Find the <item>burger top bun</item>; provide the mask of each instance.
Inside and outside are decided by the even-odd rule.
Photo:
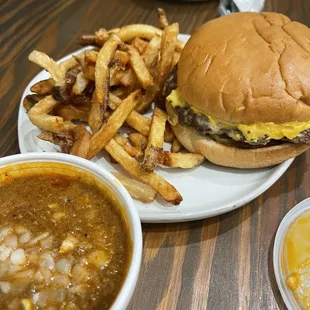
[[[210,115],[229,122],[246,124],[267,122],[282,123],[296,121],[302,122],[310,120],[310,29],[304,25],[291,21],[288,17],[275,13],[236,13],[207,22],[193,34],[183,50],[178,67],[178,87],[180,94],[188,104]]]

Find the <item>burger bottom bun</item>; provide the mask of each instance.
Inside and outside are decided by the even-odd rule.
[[[237,168],[259,168],[272,166],[299,155],[308,149],[310,145],[286,143],[274,146],[251,149],[242,149],[222,144],[206,136],[200,136],[192,129],[177,124],[176,126],[172,126],[173,131],[180,142],[188,151],[195,153],[199,153],[203,155],[211,162],[218,165]]]
[[[243,149],[225,145],[215,141],[209,137],[200,135],[193,129],[178,124],[175,126],[171,126],[174,133],[182,145],[189,151],[193,153],[199,153],[205,156],[207,160],[217,165],[236,168],[243,168],[247,169],[267,167],[276,165],[290,158],[296,157],[308,149],[310,145],[304,144],[283,143],[279,145],[274,146],[249,149]],[[168,114],[174,113],[170,104],[166,104]]]

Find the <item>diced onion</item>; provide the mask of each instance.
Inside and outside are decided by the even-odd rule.
[[[90,276],[90,275],[87,268],[84,266],[82,266],[78,264],[76,265],[75,265],[72,271],[73,282],[78,284],[84,282],[88,281]]]
[[[48,237],[50,235],[48,234],[50,233],[46,232],[42,234],[33,239],[29,242],[29,245],[33,245],[37,243],[39,241],[43,239]]]
[[[13,265],[22,265],[26,264],[26,258],[25,253],[23,249],[19,249],[15,250],[11,253],[10,260]]]
[[[31,300],[29,299],[22,299],[21,302],[24,307],[24,310],[31,310],[33,309],[33,305]]]
[[[6,294],[10,291],[11,287],[11,284],[8,282],[0,282],[0,288],[3,293]]]
[[[54,239],[53,236],[51,236],[45,239],[41,240],[41,247],[44,249],[50,249],[52,247]]]
[[[12,227],[3,227],[5,228],[1,228],[0,231],[0,241],[2,241],[6,235],[10,232],[11,228]]]
[[[68,274],[70,273],[72,266],[72,261],[71,261],[67,259],[61,259],[56,263],[56,267],[57,271],[63,274],[69,275]]]
[[[87,256],[87,260],[88,262],[93,264],[97,267],[101,269],[107,266],[110,261],[111,258],[109,254],[104,251],[100,250],[101,251],[95,251],[91,253]]]
[[[41,271],[43,275],[45,281],[48,285],[51,281],[52,279],[52,273],[47,269],[41,269]]]
[[[34,270],[30,269],[28,270],[22,271],[15,274],[14,277],[14,278],[19,279],[32,279],[34,274]]]
[[[7,260],[6,260],[0,264],[0,277],[4,276],[8,271],[10,267],[10,263],[8,258]]]
[[[39,271],[37,271],[34,276],[35,281],[36,281],[40,283],[42,283],[44,280],[43,274]]]
[[[24,226],[20,225],[16,225],[14,228],[15,232],[18,234],[24,234],[28,232],[28,231]]]
[[[65,287],[68,287],[70,284],[69,278],[67,276],[63,275],[56,275],[53,280],[53,284],[54,282],[57,286],[58,285]]]
[[[40,255],[40,267],[42,268],[46,268],[50,270],[54,270],[55,268],[55,264],[53,256],[50,253],[46,252],[45,252]]]
[[[78,241],[75,237],[71,236],[68,236],[62,243],[61,247],[60,248],[59,253],[66,253],[70,251],[74,250],[74,249],[78,243]]]
[[[22,244],[28,243],[30,241],[31,237],[30,233],[28,232],[27,232],[23,234],[19,237],[19,242]]]

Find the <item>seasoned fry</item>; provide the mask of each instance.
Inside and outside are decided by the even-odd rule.
[[[133,158],[113,139],[112,139],[106,144],[105,148],[108,153],[129,173],[138,179],[148,184],[163,197],[166,201],[176,205],[180,204],[183,199],[179,192],[169,183],[163,178],[155,173],[151,173],[143,171],[140,166],[138,162]]]
[[[160,158],[163,148],[164,136],[165,126],[167,118],[167,114],[158,108],[156,107],[154,110],[152,119],[151,123],[151,127],[148,139],[147,147],[144,154],[144,158],[141,166],[144,171],[150,172],[154,171],[155,168]]]
[[[112,172],[112,173],[124,186],[127,190],[131,196],[133,198],[137,200],[145,203],[149,203],[153,201],[155,199],[156,195],[156,191],[150,187],[151,186],[145,184],[130,177],[128,177],[118,172]]]
[[[48,115],[59,103],[51,96],[47,96],[36,104],[29,110],[28,115],[31,122],[36,126],[44,130],[53,132],[58,133],[72,129],[76,126],[72,122],[64,121],[61,117],[57,116]]]
[[[142,54],[148,45],[148,43],[147,42],[143,40],[138,37],[137,37],[132,41],[131,45],[141,54]]]
[[[120,42],[119,38],[114,34],[112,34],[108,41],[104,45],[99,51],[95,67],[95,83],[96,87],[95,89],[97,101],[99,105],[103,105],[104,109],[107,105],[108,101],[109,81],[109,65],[111,61],[114,56],[116,48]]]
[[[161,50],[159,63],[158,68],[158,76],[157,74],[158,81],[158,85],[162,88],[164,82],[172,68],[173,57],[175,50],[177,38],[177,36],[179,32],[179,27],[177,23],[174,23],[169,26],[165,27],[163,31],[161,43]]]
[[[23,105],[26,110],[27,111],[28,111],[38,102],[44,98],[44,96],[42,95],[34,94],[30,94],[32,95],[27,95],[23,100]]]
[[[75,140],[70,151],[70,154],[84,158],[87,158],[87,155],[89,150],[91,135],[87,130],[85,126],[81,125],[83,126],[79,126],[74,130]]]
[[[49,79],[48,79],[40,81],[33,85],[32,86],[30,89],[31,91],[36,93],[40,95],[47,95],[51,94],[53,88],[55,84],[54,80],[51,78]]]
[[[204,160],[205,158],[204,156],[200,154],[190,153],[184,153],[186,154],[180,153],[172,153],[165,151],[161,154],[160,160],[160,164],[164,165],[169,167],[178,168],[190,169],[200,165]]]
[[[173,140],[171,150],[172,153],[177,153],[181,151],[179,150],[181,150],[183,146],[182,145],[176,137]]]
[[[158,11],[159,27],[161,29],[163,29],[169,25],[165,10],[161,8],[158,8],[157,11]]]
[[[161,36],[157,34],[156,34],[149,43],[143,53],[143,59],[147,68],[150,70],[153,68],[155,68],[158,60],[160,48],[161,48]]]
[[[130,132],[129,134],[128,132],[128,137],[131,144],[143,151],[144,151],[147,145],[147,137],[138,132]]]
[[[127,47],[129,52],[130,58],[130,63],[137,76],[137,77],[143,88],[154,85],[153,80],[153,79],[146,66],[142,58],[137,50],[133,47],[128,45]]]
[[[167,121],[166,125],[166,128],[164,134],[164,141],[167,142],[172,142],[175,137],[174,133],[173,132],[169,123]]]
[[[132,111],[132,112],[128,117],[126,121],[127,124],[132,128],[136,130],[142,134],[146,136],[148,136],[150,130],[151,124],[151,120],[147,118],[135,111]]]
[[[64,86],[65,84],[65,73],[55,61],[47,55],[45,53],[34,50],[35,51],[32,51],[28,57],[29,60],[37,64],[46,70],[50,73],[56,85],[60,86]]]
[[[108,120],[92,138],[89,153],[87,158],[92,158],[102,149],[103,149],[106,144],[110,139],[114,137],[118,130],[123,124],[127,118],[130,113],[132,112],[136,105],[139,101],[141,97],[141,91],[135,91],[124,100],[114,112]]]
[[[76,95],[81,95],[87,86],[89,81],[85,76],[83,73],[84,72],[79,72],[76,77],[76,80],[72,88],[72,93]]]
[[[87,121],[88,119],[89,114],[90,110],[90,107],[86,105],[82,105],[76,106],[69,104],[64,104],[56,107],[55,111],[56,115],[57,115],[63,118],[63,120],[67,121],[78,120],[83,121]]]

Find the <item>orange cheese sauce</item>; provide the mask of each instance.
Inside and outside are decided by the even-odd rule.
[[[305,309],[310,310],[310,209],[294,221],[289,228],[286,234],[284,241],[283,255],[282,260],[283,258],[284,275],[286,275],[286,284],[293,292],[296,299]]]

